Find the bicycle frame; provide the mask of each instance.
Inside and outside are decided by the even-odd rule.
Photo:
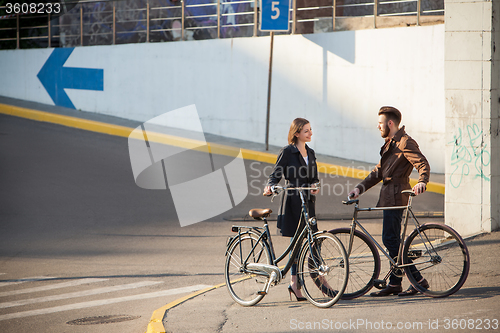
[[[409,289],[400,295],[412,295],[418,292],[431,297],[446,297],[458,291],[463,285],[469,272],[470,260],[466,244],[457,232],[445,224],[433,222],[419,224],[412,207],[412,200],[416,194],[411,190],[405,190],[400,193],[410,195],[406,206],[366,208],[359,208],[359,200],[349,198],[341,203],[348,205],[355,204],[352,222],[349,228],[341,228],[330,230],[332,234],[340,236],[345,245],[348,259],[354,268],[354,273],[349,275],[353,280],[347,292],[343,295],[345,300],[363,296],[373,287],[380,289],[386,288],[389,276],[393,275],[401,278],[406,275],[413,289]],[[405,220],[401,220],[399,246],[394,245],[390,252],[369,233],[358,219],[360,211],[400,210],[398,214]],[[388,259],[390,268],[384,277],[379,278],[381,266],[381,253]],[[411,217],[415,229],[410,229],[408,224]],[[385,290],[386,294],[394,292]],[[383,294],[376,294],[372,296],[378,296]]]
[[[260,275],[266,275],[265,273],[261,272],[247,270],[247,263],[251,256],[256,254],[254,252],[260,241],[266,243],[270,250],[273,266],[277,266],[288,254],[291,254],[284,268],[280,270],[281,275],[280,279],[286,275],[291,268],[299,253],[304,239],[308,239],[310,250],[312,250],[313,235],[308,214],[306,202],[303,191],[311,188],[292,188],[282,187],[283,190],[293,189],[298,191],[302,202],[301,213],[298,228],[286,250],[277,258],[275,252],[266,217],[262,218],[264,222],[264,227],[233,226],[232,231],[238,231],[238,238],[241,239],[242,229],[247,229],[257,234],[258,238],[247,256],[242,263],[242,266],[245,272]],[[228,245],[232,242],[232,238],[228,243]],[[240,252],[240,259],[242,255]]]
[[[346,249],[348,258],[349,257],[352,249],[353,240],[354,236],[354,232],[357,226],[363,231],[363,232],[389,260],[391,264],[391,269],[387,275],[387,276],[395,269],[400,269],[408,266],[412,266],[415,264],[408,264],[404,265],[402,262],[402,252],[404,244],[407,229],[408,219],[410,212],[413,219],[415,227],[418,229],[420,225],[413,212],[411,206],[412,196],[410,196],[407,206],[381,207],[359,208],[358,202],[355,202],[355,209],[351,226],[351,230],[348,249]],[[404,224],[402,232],[400,236],[400,242],[397,259],[397,263],[385,250],[371,235],[362,225],[357,219],[358,213],[360,211],[398,210],[401,209],[405,209],[404,220]]]

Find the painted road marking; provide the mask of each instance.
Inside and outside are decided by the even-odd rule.
[[[164,282],[161,281],[142,281],[142,282],[99,288],[82,291],[74,292],[63,294],[41,297],[15,301],[0,303],[0,308],[4,308],[27,305],[30,304],[68,299],[73,298],[82,297],[100,294],[113,292],[122,290],[139,288],[159,284]]]
[[[2,282],[0,282],[0,287],[2,287],[19,284],[27,282],[43,281],[46,280],[54,279],[54,277],[51,277],[42,276],[38,277],[34,277],[19,279],[13,280],[9,280]]]
[[[0,292],[0,297],[15,295],[19,294],[37,292],[50,290],[69,287],[98,282],[106,281],[109,279],[91,278],[87,278],[85,279],[80,279],[72,281],[61,283],[44,286],[31,288],[28,288],[3,292]]]
[[[67,305],[35,310],[26,311],[15,313],[0,315],[0,321],[11,319],[21,318],[39,315],[61,312],[70,310],[74,310],[99,306],[112,304],[129,301],[141,300],[160,297],[185,293],[189,293],[209,287],[208,285],[196,285],[187,287],[173,289],[129,296],[108,299],[93,301],[77,303]]]

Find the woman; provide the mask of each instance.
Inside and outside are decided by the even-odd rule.
[[[291,124],[288,136],[288,145],[282,148],[279,154],[273,171],[269,177],[267,184],[264,190],[264,195],[272,195],[271,186],[279,183],[283,176],[291,186],[308,186],[319,181],[315,154],[313,150],[305,144],[311,141],[312,132],[310,124],[308,120],[301,118],[296,118]],[[298,227],[301,211],[301,200],[297,191],[288,191],[284,207],[281,207],[278,215],[278,227],[281,231],[282,235],[288,237],[293,237]],[[297,266],[295,262],[291,268],[291,282],[288,288],[290,295],[293,293],[298,301],[302,301],[307,300],[301,295],[300,286],[297,282]],[[315,216],[315,195],[319,190],[312,190],[307,197],[308,201],[308,212],[310,217]]]

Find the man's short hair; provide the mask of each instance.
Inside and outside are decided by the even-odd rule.
[[[381,107],[378,113],[378,115],[385,115],[387,120],[391,120],[396,124],[394,125],[399,126],[400,122],[401,122],[402,116],[400,111],[394,107],[388,106],[385,106]]]

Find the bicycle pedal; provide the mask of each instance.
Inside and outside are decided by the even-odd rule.
[[[260,295],[266,295],[267,294],[266,291],[258,291],[257,294]]]
[[[378,289],[383,289],[387,287],[387,284],[385,280],[376,279],[375,281],[374,279],[374,287]]]

